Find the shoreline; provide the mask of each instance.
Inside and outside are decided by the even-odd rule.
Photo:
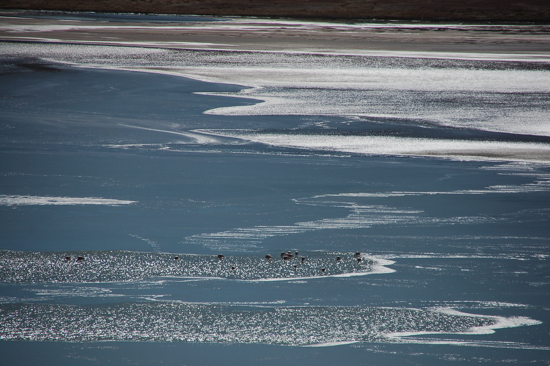
[[[60,19],[53,17],[35,17],[27,12],[12,16],[0,11],[0,41],[52,43],[66,43],[115,46],[149,47],[153,48],[216,51],[266,52],[358,56],[380,56],[464,59],[505,59],[509,61],[538,61],[550,63],[550,25],[520,25],[510,26],[479,24],[475,25],[449,24],[391,23],[334,23],[253,18],[227,18],[220,22],[206,19],[156,22],[150,19],[139,21],[122,17],[124,22],[104,18]]]
[[[543,0],[529,0],[519,3],[513,0],[489,0],[477,1],[443,0],[434,4],[419,0],[390,0],[382,2],[375,0],[342,0],[322,1],[296,0],[256,1],[252,2],[245,0],[206,0],[198,2],[179,0],[158,0],[154,4],[129,0],[120,0],[110,1],[106,0],[74,2],[68,2],[61,0],[29,0],[24,2],[13,0],[3,0],[0,9],[25,10],[37,10],[87,12],[165,14],[259,17],[322,20],[402,20],[445,21],[463,21],[486,22],[497,21],[546,22],[550,21],[550,4]]]

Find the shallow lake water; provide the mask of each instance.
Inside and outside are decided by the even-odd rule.
[[[547,365],[550,359],[548,291],[550,283],[550,181],[548,119],[549,76],[545,64],[505,62],[293,55],[170,50],[54,44],[4,43],[2,55],[0,138],[0,351],[8,364],[74,365],[226,364],[389,365],[412,363],[427,365],[519,364]],[[338,68],[341,77],[332,79],[328,74]],[[283,69],[306,70],[289,76]]]

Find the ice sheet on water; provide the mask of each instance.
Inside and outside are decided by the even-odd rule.
[[[0,206],[33,206],[37,205],[41,206],[48,205],[106,205],[110,206],[127,205],[135,203],[137,201],[113,199],[109,199],[93,197],[61,197],[43,196],[21,195],[0,195]]]
[[[277,147],[300,149],[311,151],[349,153],[371,155],[431,156],[464,160],[509,160],[546,162],[550,161],[550,144],[541,143],[486,141],[437,139],[367,135],[340,135],[285,133],[269,133],[257,131],[241,130],[202,130],[197,132],[223,137],[230,137]]]
[[[59,62],[88,67],[135,70],[183,76],[205,81],[250,86],[254,88],[221,95],[254,99],[264,102],[252,105],[218,108],[206,113],[244,116],[257,115],[294,115],[383,116],[431,123],[451,127],[519,134],[550,136],[547,120],[550,73],[544,67],[512,62],[447,60],[418,58],[388,57],[305,55],[286,53],[199,51],[184,50],[178,51],[153,48],[74,45],[6,44],[2,58],[19,59],[38,58],[51,62]]]

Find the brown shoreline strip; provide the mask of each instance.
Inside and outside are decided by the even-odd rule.
[[[0,9],[52,10],[61,11],[82,11],[134,13],[228,16],[286,17],[293,18],[326,19],[382,19],[440,21],[469,21],[546,22],[550,21],[550,0],[527,0],[519,2],[514,0],[441,0],[434,2],[423,0],[224,0],[87,0],[76,1],[56,0],[0,0]]]

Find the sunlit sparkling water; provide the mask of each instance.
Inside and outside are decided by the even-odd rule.
[[[222,278],[245,280],[269,280],[325,277],[330,276],[348,276],[369,274],[379,265],[376,260],[363,255],[357,256],[351,253],[311,253],[299,255],[292,254],[292,258],[287,259],[278,254],[267,258],[259,256],[222,256],[178,255],[149,253],[121,252],[37,253],[4,251],[0,253],[0,282],[17,283],[57,283],[72,282],[76,283],[134,281],[156,277],[173,277]]]
[[[111,306],[92,307],[57,305],[5,305],[0,308],[0,316],[3,326],[0,332],[0,339],[49,340],[61,340],[74,342],[116,340],[252,343],[280,344],[293,346],[334,343],[389,340],[388,334],[424,332],[449,333],[473,332],[475,328],[489,327],[497,323],[493,318],[450,314],[412,309],[382,308],[312,307],[286,308],[254,308],[172,303],[162,303],[142,304],[136,303]]]

